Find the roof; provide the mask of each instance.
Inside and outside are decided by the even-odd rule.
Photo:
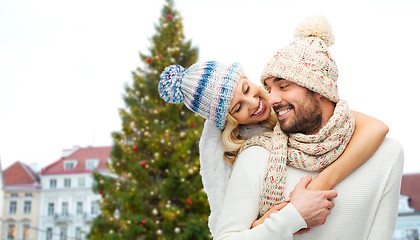
[[[401,194],[406,195],[410,197],[409,203],[411,208],[413,208],[417,210],[420,210],[420,184],[419,186],[420,180],[420,173],[416,173],[418,174],[407,174],[403,175],[402,179],[401,188]]]
[[[35,185],[38,186],[39,184],[39,175],[32,170],[29,166],[22,162],[18,161],[13,164],[3,171],[4,186],[6,187],[17,186],[27,186],[27,187]]]
[[[78,148],[74,151],[58,160],[46,167],[41,170],[41,175],[63,174],[84,173],[92,172],[93,170],[86,169],[86,161],[91,159],[95,159],[99,160],[97,168],[98,171],[107,170],[106,164],[110,156],[111,151],[113,147],[108,146],[104,147],[94,147]],[[64,163],[69,160],[78,162],[73,170],[64,170]]]

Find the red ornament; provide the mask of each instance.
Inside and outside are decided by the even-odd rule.
[[[146,61],[147,63],[151,63],[152,59],[151,58],[147,58]]]
[[[191,123],[191,127],[194,128],[197,126],[196,123]]]
[[[144,167],[147,165],[147,162],[143,160],[142,162],[141,160],[141,166]]]
[[[147,220],[142,220],[141,223],[142,226],[145,226],[147,222],[145,221]]]
[[[186,201],[187,204],[192,204],[192,200],[189,198],[187,198]]]
[[[138,151],[138,146],[133,146],[133,150],[136,151]]]
[[[161,55],[160,53],[158,56],[159,59],[162,59],[163,57],[162,53]]]
[[[168,20],[172,19],[172,15],[171,14],[167,14],[166,18],[167,16],[167,19],[170,19]]]
[[[102,192],[104,191],[100,190],[97,192],[101,195],[104,193]]]

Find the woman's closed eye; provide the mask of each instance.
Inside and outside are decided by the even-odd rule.
[[[239,112],[241,108],[241,103],[238,103],[238,107],[236,108],[235,113]]]
[[[249,85],[247,84],[246,83],[244,94],[248,93],[249,89]]]

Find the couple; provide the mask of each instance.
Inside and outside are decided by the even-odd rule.
[[[262,83],[269,94],[246,78],[239,64],[226,65],[215,62],[196,63],[187,69],[177,66],[170,66],[162,73],[159,88],[160,95],[165,101],[173,103],[184,103],[188,108],[207,119],[200,143],[201,172],[205,189],[208,195],[212,213],[209,219],[210,230],[216,239],[390,239],[396,222],[403,160],[401,146],[391,139],[384,139],[388,129],[381,122],[363,114],[349,111],[346,102],[338,97],[336,84],[337,68],[327,48],[334,42],[330,26],[323,17],[313,17],[305,20],[297,29],[296,40],[279,51],[266,66],[261,77]]]

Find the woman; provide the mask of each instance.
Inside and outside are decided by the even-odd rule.
[[[272,110],[268,104],[266,91],[247,79],[243,73],[242,67],[238,64],[226,65],[213,61],[193,64],[189,69],[184,69],[180,66],[170,66],[162,73],[159,85],[159,93],[164,100],[171,103],[184,103],[188,108],[207,119],[200,143],[201,173],[203,177],[204,188],[208,195],[211,211],[209,226],[212,234],[216,225],[218,215],[224,198],[224,194],[232,166],[239,150],[246,139],[264,132],[271,131],[277,120]],[[343,179],[373,154],[377,149],[389,130],[382,122],[360,113],[353,112],[357,126],[352,139],[344,153],[331,165],[324,170],[311,183],[309,188],[313,190],[325,190],[330,189]],[[262,223],[270,213],[278,211],[280,207],[275,207],[255,222],[252,227]]]

